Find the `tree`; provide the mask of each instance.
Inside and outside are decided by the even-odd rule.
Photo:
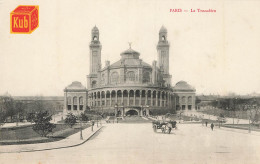
[[[4,125],[6,120],[6,113],[5,112],[1,110],[0,113],[0,126]]]
[[[20,121],[20,116],[22,115],[23,116],[24,115],[25,105],[23,102],[19,101],[17,102],[15,102],[15,112],[17,116],[17,121],[16,119],[17,123],[18,126],[18,122]]]
[[[253,98],[253,99],[250,100],[250,104],[251,108],[249,110],[250,116],[252,123],[253,124],[257,124],[259,122],[260,104],[260,100],[258,99]]]
[[[195,103],[198,104],[201,102],[201,99],[197,97],[196,98]]]
[[[12,97],[8,96],[2,96],[1,99],[1,108],[2,108],[1,110],[7,115],[5,115],[7,119],[7,117],[11,117],[11,121],[13,117],[13,116],[17,114],[16,113],[14,105],[14,101]]]
[[[72,113],[70,113],[66,116],[65,123],[66,124],[72,128],[76,123],[77,119],[77,117]]]
[[[81,113],[81,117],[82,121],[89,121],[89,120],[88,116],[84,113]]]
[[[48,111],[43,112],[41,111],[37,113],[36,114],[34,120],[35,124],[33,126],[33,130],[40,135],[44,137],[46,137],[48,134],[52,132],[52,131],[56,126],[53,124],[49,122],[52,120],[52,116],[50,115],[49,115]]]
[[[34,122],[35,114],[36,113],[28,113],[26,118],[28,122],[34,123],[32,122]]]

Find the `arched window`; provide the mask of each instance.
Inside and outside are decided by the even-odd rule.
[[[182,98],[182,103],[186,103],[186,97],[184,95]]]
[[[77,97],[73,97],[73,104],[75,105],[79,104],[77,102]]]
[[[93,39],[95,42],[97,40],[97,36],[94,36]]]
[[[96,88],[97,83],[94,79],[94,81],[92,81],[91,86],[92,88]]]
[[[165,36],[162,36],[162,40],[164,41],[165,40]]]
[[[190,95],[188,98],[188,103],[192,103],[192,97]]]
[[[150,73],[148,72],[144,72],[143,79],[143,83],[149,83],[150,81]]]
[[[135,81],[135,73],[133,71],[129,71],[128,73],[127,71],[126,77],[127,81]]]
[[[117,72],[113,72],[111,75],[111,83],[113,84],[118,83],[119,77],[118,73]]]
[[[79,109],[82,110],[83,110],[83,97],[79,97]]]
[[[83,97],[80,97],[79,100],[80,105],[83,105]]]

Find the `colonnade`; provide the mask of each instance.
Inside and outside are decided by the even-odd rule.
[[[101,90],[89,91],[88,96],[88,105],[94,107],[100,107],[98,106],[107,107],[114,107],[117,103],[117,105],[132,106],[148,106],[167,107],[171,107],[173,104],[173,95],[171,91],[165,90],[142,90],[137,89],[135,90],[131,89],[129,90]]]

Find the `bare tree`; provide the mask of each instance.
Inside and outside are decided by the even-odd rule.
[[[12,121],[13,117],[13,116],[17,115],[16,114],[14,103],[14,101],[12,97],[10,96],[2,96],[1,99],[1,108],[3,109],[1,109],[5,114],[6,118],[10,117]]]
[[[19,101],[17,102],[15,102],[15,112],[17,116],[17,117],[16,123],[17,127],[20,120],[20,116],[23,115],[24,115],[25,109],[25,104],[23,102]]]

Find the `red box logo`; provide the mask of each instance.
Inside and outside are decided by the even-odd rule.
[[[10,32],[13,33],[18,33],[29,34],[33,32],[39,25],[39,6],[27,6],[21,5],[11,12],[10,17]]]

